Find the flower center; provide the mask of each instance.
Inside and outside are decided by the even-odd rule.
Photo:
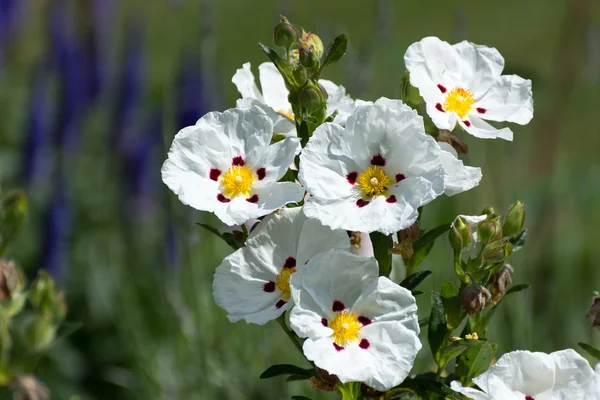
[[[356,181],[364,195],[369,196],[373,196],[380,195],[387,191],[391,182],[390,178],[386,174],[379,166],[373,166],[362,172],[358,177]]]
[[[239,196],[250,197],[254,180],[254,175],[250,167],[235,165],[230,168],[222,175],[221,182],[223,189],[223,195],[228,199]]]
[[[276,285],[279,290],[283,293],[283,300],[287,301],[291,298],[290,289],[290,285],[289,281],[292,274],[296,272],[296,267],[290,268],[283,268],[277,276],[276,281]]]
[[[278,110],[278,112],[282,115],[292,120],[294,120],[294,115],[291,109],[286,110],[282,109]]]
[[[472,109],[472,107],[475,102],[474,96],[468,89],[458,88],[454,88],[449,92],[447,96],[443,107],[445,111],[453,112],[457,114],[462,121]]]
[[[360,330],[363,325],[359,320],[359,316],[353,312],[343,311],[338,313],[328,326],[334,331],[332,335],[335,344],[342,347],[349,343],[358,341]]]

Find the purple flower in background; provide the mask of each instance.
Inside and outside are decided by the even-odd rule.
[[[177,114],[177,127],[180,128],[187,126],[194,125],[205,113],[209,111],[206,102],[204,86],[202,81],[201,68],[200,63],[190,59],[183,61],[178,81]]]
[[[68,269],[68,252],[70,240],[70,235],[72,227],[72,214],[66,194],[64,179],[60,178],[56,188],[54,196],[46,217],[45,224],[45,240],[42,247],[42,268],[48,271],[54,276],[59,278],[65,274]]]

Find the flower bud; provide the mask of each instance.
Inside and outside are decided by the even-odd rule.
[[[401,100],[405,103],[412,107],[416,107],[423,102],[423,98],[422,98],[418,89],[414,87],[410,84],[410,75],[408,71],[406,71],[401,79]]]
[[[44,350],[54,341],[56,334],[56,327],[50,318],[43,316],[37,316],[32,318],[27,326],[25,336],[28,347],[33,351],[40,351]]]
[[[477,229],[478,240],[482,242],[484,245],[496,238],[499,233],[501,233],[501,227],[499,217],[496,217],[491,219],[487,219],[483,221],[478,224]]]
[[[307,71],[305,67],[301,65],[299,65],[294,68],[292,75],[296,83],[299,87],[303,86],[306,82],[308,78],[308,76]]]
[[[301,36],[298,42],[299,46],[304,48],[308,50],[312,49],[312,50],[320,60],[321,56],[322,57],[324,50],[323,42],[316,34],[308,32],[302,30]]]
[[[593,300],[592,304],[586,314],[586,318],[592,318],[592,326],[600,329],[600,296],[596,296]]]
[[[310,70],[317,70],[319,67],[319,58],[312,48],[308,49],[303,47],[299,47],[299,58],[300,64]]]
[[[493,304],[497,304],[507,291],[507,287],[512,283],[512,278],[514,271],[512,267],[508,264],[505,264],[502,269],[493,275],[490,279],[489,283],[491,291],[492,299]]]
[[[484,248],[482,252],[482,256],[485,261],[492,264],[502,263],[510,254],[509,248],[510,244],[506,239],[502,238],[488,243]]]
[[[50,400],[50,394],[48,390],[38,379],[31,375],[18,375],[11,383],[9,388],[14,391],[13,399],[18,400]]]
[[[36,279],[31,286],[31,293],[30,297],[32,305],[36,308],[45,311],[49,311],[52,307],[53,299],[55,295],[55,284],[53,278],[46,271],[40,271]]]
[[[455,220],[452,225],[449,233],[449,237],[450,243],[453,249],[457,250],[461,250],[467,247],[471,244],[472,239],[471,228],[470,224],[467,224],[464,218],[459,216]]]
[[[482,215],[484,214],[488,216],[488,218],[493,218],[497,216],[497,215],[493,207],[487,207],[483,209],[481,213]]]
[[[525,209],[523,203],[517,200],[509,209],[504,219],[502,230],[504,236],[515,236],[519,234],[523,228],[525,217]]]
[[[274,30],[274,43],[278,46],[283,47],[289,49],[292,45],[298,41],[298,32],[294,26],[290,24],[286,17],[282,16],[281,17],[280,22],[276,26]]]
[[[300,93],[300,101],[303,107],[309,114],[322,108],[324,102],[322,94],[318,85],[308,83],[308,85],[304,87]]]
[[[489,291],[485,288],[478,284],[473,283],[467,286],[463,291],[461,297],[462,307],[468,314],[472,315],[482,310],[491,299],[491,295]]]
[[[0,260],[0,302],[5,302],[14,295],[22,291],[24,286],[24,278],[22,273],[18,267],[13,261],[5,260]]]

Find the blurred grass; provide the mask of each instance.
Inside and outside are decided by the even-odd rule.
[[[583,319],[594,289],[600,289],[600,234],[600,168],[597,108],[600,103],[600,3],[591,0],[469,1],[348,1],[344,3],[307,0],[302,2],[194,1],[52,1],[28,2],[10,36],[2,36],[3,62],[0,66],[0,169],[3,187],[24,187],[31,197],[31,213],[16,245],[8,252],[33,274],[37,268],[51,268],[67,289],[71,321],[81,321],[85,327],[60,342],[35,371],[60,399],[79,393],[83,398],[148,399],[283,399],[299,393],[318,400],[336,396],[311,392],[308,383],[284,383],[282,378],[259,382],[258,375],[272,363],[304,363],[274,322],[262,327],[242,323],[230,324],[212,299],[212,271],[231,250],[195,225],[199,220],[217,223],[215,218],[186,208],[160,183],[160,167],[174,134],[185,124],[181,109],[188,107],[197,119],[201,113],[233,106],[238,94],[229,79],[241,64],[250,60],[255,68],[266,60],[255,43],[270,43],[272,29],[280,13],[320,35],[326,42],[342,31],[348,33],[351,46],[344,61],[328,69],[325,76],[345,86],[353,97],[374,100],[382,95],[397,98],[405,48],[428,34],[453,42],[465,39],[498,48],[507,61],[506,71],[533,79],[536,118],[527,127],[514,126],[515,142],[475,140],[462,135],[470,147],[467,163],[483,167],[484,179],[478,188],[456,197],[439,199],[426,209],[422,225],[429,227],[451,220],[456,214],[475,214],[488,204],[500,211],[519,198],[527,204],[529,235],[526,248],[512,259],[516,283],[531,283],[533,289],[506,302],[494,323],[490,339],[499,342],[499,353],[522,348],[547,352],[574,346],[580,341],[600,345],[600,335]],[[97,95],[77,110],[74,133],[60,124],[60,109],[70,106],[61,95],[65,81],[52,57],[49,21],[54,13],[65,15],[73,32],[70,37],[82,45],[75,61],[94,50],[104,75]],[[422,267],[435,272],[422,287],[427,294],[452,276],[450,247],[441,239]],[[39,137],[32,145],[31,102],[40,95],[32,90],[40,73],[46,99]],[[25,174],[33,146],[38,146],[36,174]],[[431,358],[425,345],[417,361],[417,369],[428,368]],[[184,65],[201,81],[198,86],[181,79]],[[420,318],[428,315],[429,299],[420,296]],[[100,8],[109,16],[95,23],[90,10]],[[57,198],[62,198],[67,214],[54,212]],[[93,33],[97,47],[88,48]],[[180,95],[187,88],[192,96]]]

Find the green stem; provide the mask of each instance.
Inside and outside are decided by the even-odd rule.
[[[302,350],[302,345],[298,342],[297,337],[287,326],[285,320],[285,314],[282,314],[281,316],[276,319],[278,323],[291,341],[292,341],[295,346],[302,355],[304,358],[303,348]]]
[[[372,242],[373,247],[374,255],[379,265],[379,276],[389,277],[391,272],[392,264],[392,256],[390,251],[393,246],[393,241],[391,235],[388,236],[378,232],[370,232],[370,238]]]

